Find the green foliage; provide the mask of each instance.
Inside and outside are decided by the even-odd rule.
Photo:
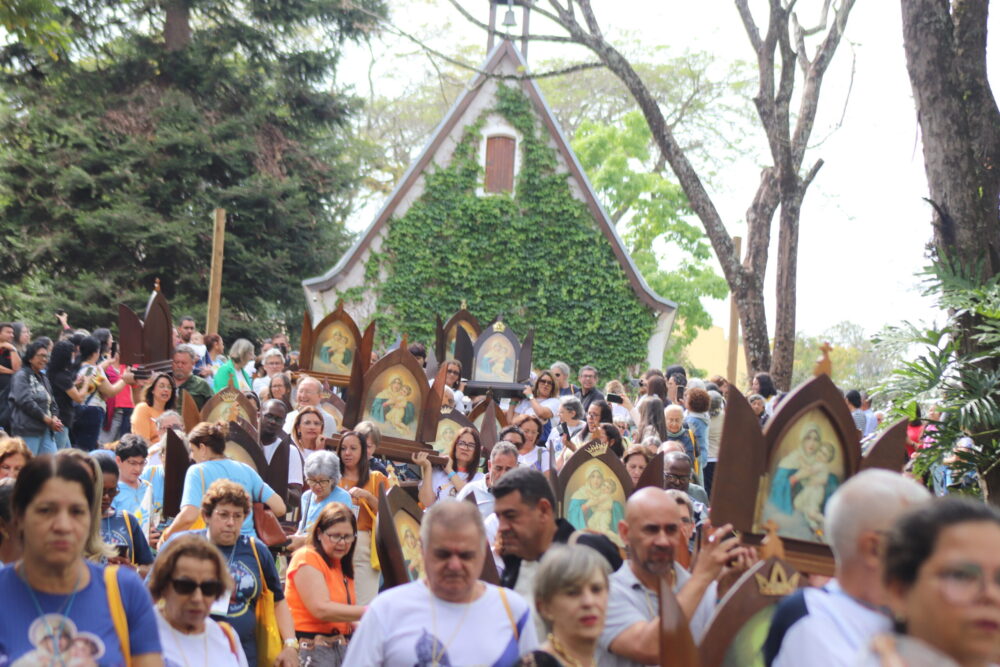
[[[687,221],[691,213],[682,189],[651,164],[652,137],[644,118],[639,111],[629,111],[618,123],[606,124],[584,120],[577,131],[572,146],[609,215],[624,228],[623,239],[637,267],[652,289],[678,303],[679,317],[672,332],[667,362],[677,362],[679,352],[696,337],[698,331],[712,326],[711,318],[700,302],[704,298],[723,299],[728,293],[727,283],[710,265],[711,249],[706,242],[703,230]]]
[[[534,361],[539,367],[559,359],[592,362],[605,377],[617,376],[645,359],[645,345],[654,323],[652,311],[638,301],[626,277],[585,206],[571,195],[566,174],[557,172],[556,154],[547,144],[545,131],[538,126],[529,101],[518,89],[500,85],[496,111],[522,134],[522,161],[513,195],[476,195],[483,178],[478,156],[482,120],[468,127],[449,165],[427,174],[425,191],[404,216],[391,221],[381,256],[369,260],[386,272],[387,279],[376,287],[380,307],[375,317],[382,342],[391,341],[398,333],[407,333],[412,340],[433,341],[435,315],[448,316],[465,300],[471,312],[485,322],[499,314],[523,339],[529,327],[535,328]]]
[[[176,315],[189,311],[201,320],[207,298],[214,207],[226,208],[227,218],[220,329],[225,338],[267,335],[286,322],[295,328],[305,305],[299,280],[325,269],[325,258],[342,250],[349,240],[342,223],[358,178],[351,160],[353,139],[343,126],[358,103],[328,88],[342,41],[362,38],[373,22],[363,11],[333,2],[192,2],[192,41],[180,50],[168,51],[161,36],[145,30],[163,24],[161,3],[74,0],[65,4],[79,23],[70,57],[53,61],[24,42],[4,50],[0,64],[11,113],[0,116],[0,214],[0,275],[5,315],[43,324],[58,307],[69,311],[71,324],[91,328],[112,323],[117,301],[141,309],[157,276]],[[379,0],[361,3],[381,12]]]
[[[819,336],[806,337],[801,334],[796,336],[792,379],[791,386],[794,387],[811,378],[816,360],[821,356],[821,346],[828,341],[833,348],[830,354],[833,374],[831,379],[841,388],[871,392],[890,374],[895,362],[895,357],[878,347],[859,325],[844,320]]]
[[[915,404],[926,404],[933,403],[940,412],[940,418],[931,421],[935,429],[934,446],[920,452],[917,468],[922,471],[951,453],[959,439],[967,435],[972,437],[976,448],[959,450],[956,461],[950,465],[956,472],[978,471],[981,476],[993,469],[1000,457],[1000,346],[1000,274],[983,280],[982,263],[973,263],[964,269],[960,264],[941,257],[932,257],[932,262],[923,272],[925,292],[936,296],[939,306],[949,311],[949,317],[942,326],[919,327],[909,323],[885,329],[877,341],[888,353],[899,355],[906,350],[916,350],[917,354],[903,360],[880,389],[880,393],[892,401],[895,417],[912,418]]]

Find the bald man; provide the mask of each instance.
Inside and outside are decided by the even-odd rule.
[[[705,531],[710,537],[703,543],[694,570],[689,573],[674,560],[674,553],[683,547],[686,540],[681,506],[666,491],[653,487],[646,487],[634,493],[627,502],[625,516],[618,526],[620,537],[628,545],[630,557],[610,578],[611,586],[605,628],[599,640],[599,665],[604,666],[658,665],[660,628],[658,591],[660,577],[667,577],[690,626],[693,637],[699,641],[707,627],[717,600],[716,580],[722,575],[727,562],[735,562],[741,570],[751,563],[752,551],[740,546],[736,537],[724,538],[733,528],[728,524],[716,529],[706,524]]]
[[[886,608],[887,597],[881,574],[881,554],[884,547],[884,536],[895,520],[911,506],[930,500],[931,496],[926,488],[914,481],[892,471],[871,469],[853,476],[838,489],[827,503],[824,518],[826,534],[835,558],[835,578],[822,588],[801,589],[782,601],[775,612],[764,647],[765,662],[768,666],[783,667],[815,663],[815,656],[822,655],[824,665],[845,666],[858,664],[857,655],[875,635],[892,632],[893,624]]]
[[[294,435],[293,431],[294,423],[300,409],[307,406],[315,407],[319,410],[323,417],[324,422],[323,435],[328,438],[333,436],[337,431],[336,423],[331,415],[326,412],[320,405],[321,399],[322,384],[317,379],[306,376],[299,380],[296,392],[296,410],[288,413],[284,423],[283,429],[286,433]]]

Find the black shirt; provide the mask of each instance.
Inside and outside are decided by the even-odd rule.
[[[67,369],[58,372],[49,377],[50,383],[53,389],[53,396],[57,405],[58,415],[65,428],[69,428],[73,425],[74,417],[74,402],[66,392],[73,387],[76,377],[75,373],[71,369]]]

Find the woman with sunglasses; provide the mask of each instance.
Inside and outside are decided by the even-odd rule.
[[[463,427],[458,432],[452,444],[447,463],[443,469],[432,466],[426,452],[415,453],[413,460],[421,467],[422,479],[419,486],[419,499],[426,509],[442,498],[454,498],[468,483],[482,479],[486,476],[478,470],[481,453],[481,444],[478,431],[470,427]]]
[[[548,438],[551,430],[557,426],[559,421],[558,415],[560,407],[557,381],[551,371],[543,371],[538,374],[533,387],[525,387],[523,393],[525,398],[508,410],[508,422],[513,423],[515,417],[524,414],[529,414],[538,417],[543,426],[540,441],[544,443]]]
[[[99,544],[98,524],[99,504],[96,463],[84,455],[42,456],[30,460],[17,478],[10,504],[13,524],[22,544],[22,558],[12,565],[0,569],[0,600],[4,601],[0,619],[0,642],[8,664],[71,664],[70,651],[76,639],[85,638],[103,645],[102,665],[125,665],[126,661],[134,667],[155,667],[163,664],[155,614],[149,596],[137,575],[127,567],[103,566],[85,558],[95,539]],[[127,622],[116,627],[111,610],[116,603],[120,604]]]
[[[339,457],[332,451],[323,450],[315,452],[306,460],[303,473],[308,490],[301,496],[301,518],[296,534],[292,538],[292,551],[307,543],[311,531],[324,507],[335,502],[351,507],[352,499],[348,492],[338,486],[341,476]]]
[[[861,665],[932,665],[943,667],[983,667],[1000,663],[1000,512],[978,500],[953,497],[919,505],[898,519],[886,538],[883,577],[898,634],[877,636]]]
[[[235,586],[222,554],[214,545],[202,536],[192,534],[180,536],[173,540],[159,553],[150,576],[149,587],[157,606],[156,618],[164,662],[168,665],[211,665],[215,667],[248,667],[246,656],[235,632],[228,624],[214,621],[209,615],[214,605]]]
[[[299,656],[301,665],[319,665],[335,667],[341,664],[355,623],[361,619],[366,607],[358,605],[354,579],[354,554],[358,536],[356,518],[348,505],[334,502],[324,507],[309,533],[308,544],[294,553],[287,570],[285,594],[292,616],[299,645]]]

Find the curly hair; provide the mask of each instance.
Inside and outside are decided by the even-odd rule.
[[[211,516],[217,505],[222,504],[233,505],[242,508],[245,514],[249,514],[251,510],[251,504],[249,495],[242,485],[227,479],[217,479],[208,488],[202,497],[201,511],[206,518]]]

